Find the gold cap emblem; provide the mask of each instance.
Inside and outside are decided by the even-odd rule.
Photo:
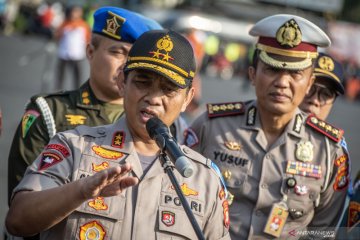
[[[279,44],[290,48],[298,46],[301,43],[302,39],[302,34],[298,25],[294,19],[291,19],[282,26],[279,29],[276,34],[276,38]]]
[[[110,36],[120,40],[121,38],[119,33],[122,25],[125,23],[126,19],[119,16],[109,11],[108,12],[108,17],[106,21],[106,25],[105,29],[102,30],[102,32]]]
[[[307,141],[301,141],[297,143],[296,156],[297,159],[304,162],[311,162],[313,159],[313,147],[314,147],[311,142]]]
[[[164,61],[175,60],[169,54],[170,51],[172,51],[174,45],[169,35],[166,35],[157,41],[156,46],[157,48],[156,52],[149,52],[154,55],[153,56],[154,58],[158,58],[164,60]]]
[[[335,65],[332,59],[331,58],[326,56],[323,56],[319,58],[318,63],[318,64],[320,68],[331,72],[332,71],[334,70]]]

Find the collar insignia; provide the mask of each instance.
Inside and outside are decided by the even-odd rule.
[[[125,141],[125,132],[121,131],[119,131],[114,133],[111,146],[117,148],[122,148]]]
[[[249,126],[253,126],[255,125],[256,113],[256,109],[253,105],[248,111],[246,124]]]
[[[227,148],[234,151],[240,151],[242,147],[241,144],[237,143],[239,142],[231,141],[227,141],[224,143]]]
[[[287,47],[292,48],[297,46],[301,43],[302,39],[302,34],[298,25],[294,19],[291,19],[278,29],[277,33],[276,34],[276,38],[279,44]]]
[[[293,131],[297,132],[295,133],[300,133],[303,121],[303,118],[301,114],[297,114],[296,117],[295,122],[293,127]]]

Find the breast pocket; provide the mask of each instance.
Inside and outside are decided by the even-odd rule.
[[[161,240],[188,239],[197,239],[197,236],[185,211],[183,210],[173,208],[161,207],[160,205],[158,212],[158,230],[156,234],[157,239]],[[201,229],[203,225],[202,218],[195,214],[195,218]]]
[[[98,197],[87,201],[82,204],[74,213],[70,215],[68,219],[67,224],[71,230],[67,233],[70,238],[65,239],[74,239],[75,236],[77,240],[78,239],[105,239],[104,236],[110,237],[121,233],[122,222],[124,218],[125,196],[115,196],[117,197],[106,198]]]

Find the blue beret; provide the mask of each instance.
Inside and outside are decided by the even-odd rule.
[[[114,7],[102,7],[95,11],[94,16],[94,23],[93,27],[92,32],[111,38],[111,39],[130,43],[134,43],[137,38],[145,32],[151,30],[158,29],[162,29],[161,25],[155,21],[137,13],[120,8]]]

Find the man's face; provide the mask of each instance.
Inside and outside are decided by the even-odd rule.
[[[305,97],[299,108],[305,112],[315,114],[319,119],[325,120],[329,114],[332,108],[334,102],[336,98],[336,93],[335,91],[327,79],[317,78],[314,83],[309,92]]]
[[[303,70],[285,70],[272,67],[259,60],[256,69],[253,67],[249,67],[249,75],[256,92],[259,108],[267,113],[279,116],[288,114],[294,112],[301,102],[309,89],[314,79],[311,67]]]
[[[183,112],[192,99],[194,94],[194,89],[182,89],[164,77],[154,72],[143,70],[134,70],[130,71],[126,80],[124,81],[122,86],[119,86],[120,90],[124,96],[124,105],[128,126],[134,138],[147,139],[149,138],[146,128],[146,122],[151,118],[155,116],[159,118],[168,126],[172,124],[182,111]]]
[[[133,44],[122,42],[117,41],[101,36],[97,36],[100,40],[99,44],[97,48],[90,44],[87,49],[87,53],[90,66],[90,80],[95,92],[100,99],[104,101],[110,101],[115,100],[120,98],[117,82],[118,81],[122,82],[124,79],[123,68],[125,64],[128,54]]]

